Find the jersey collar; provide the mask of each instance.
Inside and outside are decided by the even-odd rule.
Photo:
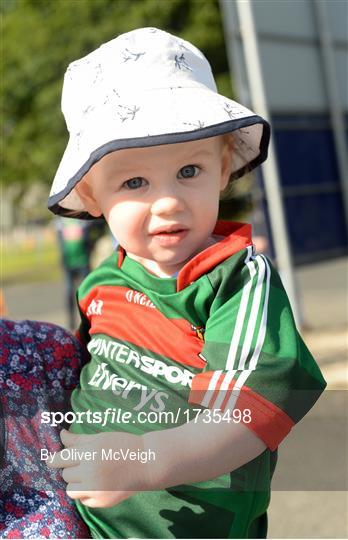
[[[177,290],[180,291],[216,266],[221,262],[241,250],[252,244],[251,233],[251,225],[237,222],[218,221],[214,230],[213,234],[225,237],[223,239],[199,253],[188,262],[179,272],[177,280]]]

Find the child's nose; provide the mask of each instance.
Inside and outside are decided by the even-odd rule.
[[[173,214],[182,211],[184,207],[184,203],[180,197],[177,194],[172,193],[168,194],[163,194],[155,199],[152,204],[151,209],[151,213],[157,215],[169,214]]]

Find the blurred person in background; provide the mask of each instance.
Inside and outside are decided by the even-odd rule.
[[[76,325],[76,318],[75,295],[77,287],[90,271],[90,260],[92,244],[90,237],[90,223],[86,221],[74,219],[58,217],[56,221],[57,236],[60,250],[62,268],[64,272],[65,284],[65,301],[68,325],[72,331]]]
[[[110,249],[117,244],[116,240],[112,240],[105,236],[105,223],[104,219],[91,221],[58,217],[56,223],[57,236],[60,250],[62,268],[64,272],[65,280],[66,309],[69,329],[74,330],[76,327],[76,306],[75,297],[77,288],[82,281],[88,274],[92,268],[109,254]]]

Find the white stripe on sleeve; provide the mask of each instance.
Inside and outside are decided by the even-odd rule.
[[[268,306],[269,299],[270,281],[270,277],[271,271],[267,259],[261,255],[266,267],[266,287],[264,303],[259,333],[257,342],[252,356],[249,363],[249,369],[252,370],[256,369],[257,362],[263,345],[266,333],[267,324]]]
[[[207,407],[208,407],[218,381],[220,376],[222,372],[222,370],[218,370],[217,372],[216,370],[210,380],[208,388],[201,403],[202,406]]]
[[[236,372],[236,370],[228,370],[226,374],[220,387],[219,392],[215,401],[213,405],[215,410],[216,409],[220,409],[223,402],[226,396],[226,392],[229,386],[229,385],[233,379],[234,375]]]
[[[249,368],[242,371],[235,384],[233,390],[231,397],[226,405],[225,409],[233,410],[234,408],[241,389],[252,372],[256,369],[258,360],[264,341],[266,333],[267,323],[268,305],[269,299],[270,279],[271,271],[267,259],[262,255],[258,256],[262,258],[266,268],[266,285],[264,301],[260,326],[255,349],[249,364]]]
[[[247,358],[251,348],[252,339],[254,334],[261,303],[265,272],[265,265],[262,257],[258,256],[256,257],[259,267],[259,272],[251,309],[241,355],[238,366],[238,370],[244,370]]]
[[[248,267],[250,275],[250,278],[243,288],[242,295],[238,311],[235,327],[232,338],[228,354],[226,365],[226,370],[233,370],[235,362],[240,338],[244,323],[251,289],[252,285],[252,280],[256,273],[255,267],[255,263],[251,261],[253,252],[253,246],[248,246],[247,248],[248,252],[244,262]]]

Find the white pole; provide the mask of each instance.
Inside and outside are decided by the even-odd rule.
[[[268,158],[262,166],[267,200],[269,209],[270,221],[278,268],[283,282],[288,294],[297,325],[302,323],[299,310],[292,261],[284,215],[284,210],[280,188],[279,175],[275,154],[274,146],[271,139]],[[260,60],[258,50],[258,45],[252,9],[251,0],[235,0],[238,13],[241,34],[245,55],[247,72],[253,109],[262,116],[269,120],[269,113],[266,100]]]
[[[348,187],[347,176],[348,172],[347,153],[347,149],[345,137],[345,130],[343,116],[343,112],[337,80],[337,75],[335,67],[335,55],[330,30],[327,19],[327,4],[322,0],[315,0],[313,4],[317,22],[319,39],[323,63],[323,69],[328,98],[331,122],[333,134],[343,198],[344,209],[347,227],[348,227]]]

